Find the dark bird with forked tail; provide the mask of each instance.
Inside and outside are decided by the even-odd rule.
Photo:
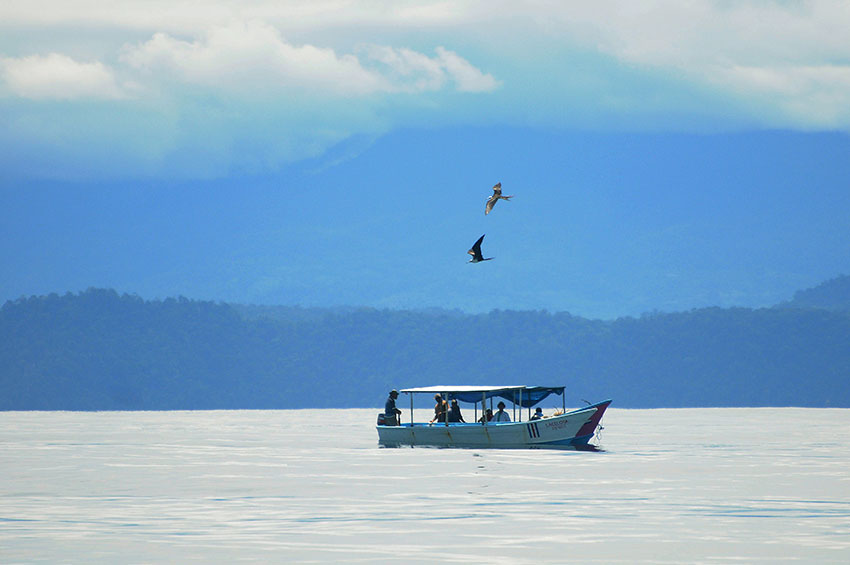
[[[483,234],[474,244],[468,252],[472,257],[469,263],[476,263],[493,259],[494,257],[484,258],[482,254],[481,247],[482,240],[485,238]]]
[[[489,214],[489,213],[495,205],[500,199],[508,200],[513,197],[513,195],[505,196],[502,195],[501,182],[500,182],[493,186],[493,195],[487,199],[485,209],[485,215]]]

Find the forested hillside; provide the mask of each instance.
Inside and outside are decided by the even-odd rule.
[[[616,407],[754,406],[850,406],[850,314],[820,309],[774,308],[753,310],[713,308],[608,321],[590,320],[561,313],[534,311],[496,311],[479,315],[437,311],[415,312],[349,308],[336,310],[241,307],[182,299],[148,301],[108,290],[91,289],[83,293],[24,298],[6,303],[0,311],[0,410],[56,410],[360,407],[382,406],[389,388],[437,384],[513,384],[568,385],[567,405],[613,397]]]
[[[834,278],[812,288],[796,292],[792,300],[781,306],[801,308],[817,308],[836,311],[850,312],[850,276],[845,275]]]

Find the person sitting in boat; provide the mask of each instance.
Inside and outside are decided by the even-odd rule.
[[[492,410],[488,408],[482,416],[482,417],[478,419],[479,424],[480,423],[484,423],[488,422],[493,419],[493,415]]]
[[[432,424],[435,422],[445,422],[447,409],[445,401],[443,401],[440,394],[436,394],[434,397],[435,403],[434,412],[435,410],[435,417],[428,423]]]
[[[493,416],[492,421],[499,422],[510,422],[511,420],[509,414],[504,411],[505,403],[500,401],[497,406],[498,410]]]
[[[460,408],[456,399],[452,399],[450,405],[448,413],[448,422],[456,422],[465,423]]]
[[[537,407],[534,415],[532,415],[530,419],[533,420],[539,420],[543,418],[543,412],[541,407]]]
[[[396,406],[396,400],[399,394],[397,390],[393,389],[389,394],[388,398],[385,404],[385,410],[384,415],[385,421],[385,425],[399,425],[400,422],[399,417],[401,415],[401,411]]]

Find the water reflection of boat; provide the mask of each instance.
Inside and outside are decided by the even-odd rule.
[[[596,434],[605,411],[612,401],[607,400],[581,408],[567,411],[565,406],[550,416],[535,420],[530,419],[531,409],[552,394],[564,396],[564,387],[514,386],[441,386],[434,386],[404,389],[400,391],[410,396],[410,410],[408,422],[400,425],[386,425],[380,413],[377,428],[380,444],[386,446],[418,446],[517,448],[569,446],[586,446]],[[477,422],[489,403],[491,410],[494,397],[513,403],[511,422],[462,423],[446,421],[432,423],[414,421],[414,397],[418,394],[439,394],[447,404],[454,399],[474,406],[474,418],[470,422]],[[528,409],[529,417],[522,422],[522,408]]]

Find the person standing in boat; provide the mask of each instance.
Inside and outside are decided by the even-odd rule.
[[[399,425],[401,412],[396,406],[396,400],[399,394],[397,390],[393,389],[389,394],[388,398],[385,404],[385,410],[384,415],[385,421],[385,425]]]
[[[448,422],[456,422],[465,423],[460,408],[456,399],[452,399],[450,405],[448,413]]]
[[[509,414],[504,411],[505,406],[504,402],[500,401],[497,406],[498,410],[493,416],[492,421],[499,423],[500,422],[510,422],[511,420]]]
[[[435,412],[435,417],[428,423],[432,424],[435,422],[446,422],[446,417],[447,409],[445,401],[443,401],[441,396],[439,393],[434,396],[435,404],[434,410]]]
[[[480,423],[486,423],[492,420],[493,416],[492,410],[488,407],[485,412],[482,416],[478,421]]]

